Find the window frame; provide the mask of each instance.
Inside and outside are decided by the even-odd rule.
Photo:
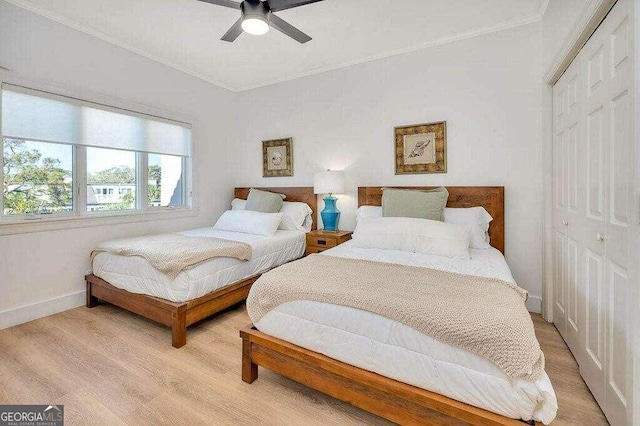
[[[148,171],[147,152],[135,151],[136,155],[136,208],[131,210],[113,211],[87,211],[87,156],[86,147],[82,145],[64,144],[72,147],[73,210],[66,212],[60,212],[49,214],[30,214],[4,215],[4,190],[0,192],[0,235],[5,235],[82,227],[101,226],[110,224],[139,222],[197,216],[199,212],[192,192],[195,180],[194,165],[194,144],[192,135],[190,142],[190,156],[182,156],[183,190],[183,202],[181,206],[161,207],[149,206],[147,200],[147,175]],[[22,78],[16,75],[0,70],[0,145],[4,146],[4,138],[2,130],[2,84],[8,84],[22,86],[37,90],[108,106],[114,109],[157,117],[186,124],[193,129],[193,120],[180,114],[122,100],[94,92],[84,91],[74,91]],[[0,181],[4,180],[4,167],[0,167]],[[54,142],[33,140],[33,142],[54,143]],[[4,156],[3,148],[0,152],[0,159]]]

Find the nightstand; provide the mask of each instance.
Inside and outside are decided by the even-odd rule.
[[[352,231],[333,231],[315,230],[306,234],[306,255],[315,253],[319,253],[343,243],[351,239]]]

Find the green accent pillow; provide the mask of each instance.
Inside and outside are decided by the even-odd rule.
[[[286,196],[285,195],[251,188],[248,195],[245,210],[249,210],[267,213],[278,213],[281,209],[283,205],[283,200]]]
[[[440,221],[444,221],[443,212],[447,202],[449,194],[446,188],[441,187],[430,190],[421,190],[403,189],[383,188],[382,207],[383,217],[398,217],[421,218]]]

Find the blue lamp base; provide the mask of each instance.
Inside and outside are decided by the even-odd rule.
[[[324,198],[325,207],[321,212],[321,217],[323,222],[324,230],[329,231],[337,231],[340,217],[340,211],[336,208],[336,204],[337,198],[330,195]]]

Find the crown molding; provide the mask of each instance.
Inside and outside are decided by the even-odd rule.
[[[27,0],[0,0],[8,3],[96,38],[154,61],[232,92],[241,92],[296,79],[314,75],[390,57],[397,56],[430,48],[437,46],[490,34],[538,22],[542,19],[550,0],[543,0],[537,13],[521,18],[511,20],[490,26],[437,39],[432,41],[345,62],[333,65],[311,69],[274,79],[266,80],[238,87],[233,86],[214,79],[201,73],[188,68],[131,45],[94,29],[76,22],[31,3]]]

